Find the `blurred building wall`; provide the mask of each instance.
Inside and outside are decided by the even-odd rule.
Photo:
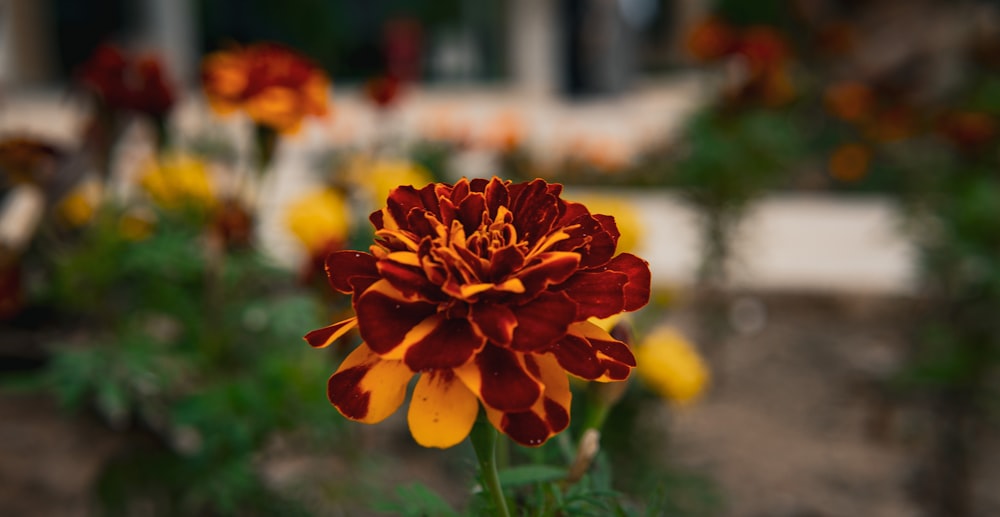
[[[508,15],[509,19],[508,46],[511,79],[516,89],[523,93],[531,95],[553,95],[559,90],[560,72],[563,68],[560,42],[562,30],[559,21],[559,0],[510,0]]]
[[[18,88],[49,80],[55,72],[56,64],[51,44],[52,28],[48,2],[36,0],[0,0],[0,85],[5,88]]]

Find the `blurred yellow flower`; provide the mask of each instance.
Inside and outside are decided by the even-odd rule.
[[[348,204],[343,195],[336,190],[324,188],[310,192],[290,205],[286,214],[286,224],[292,235],[296,237],[311,254],[319,253],[328,248],[333,241],[342,244],[347,240],[350,224]]]
[[[93,218],[100,200],[100,183],[92,178],[79,183],[59,201],[55,209],[57,215],[71,226],[80,227],[90,222]]]
[[[640,346],[635,349],[638,374],[645,384],[662,397],[675,403],[683,405],[694,401],[704,392],[710,380],[710,373],[706,364],[695,348],[680,332],[669,326],[662,326],[650,333]]]
[[[155,215],[145,210],[139,209],[133,209],[123,214],[118,221],[118,228],[120,233],[126,240],[135,241],[140,241],[145,239],[151,235],[155,226]]]
[[[187,155],[170,155],[148,162],[140,179],[140,185],[148,193],[155,203],[165,208],[174,209],[185,207],[206,208],[211,207],[215,202],[214,188],[209,177],[207,166],[203,161]]]
[[[419,188],[433,181],[431,174],[423,167],[418,164],[402,159],[392,159],[388,158],[371,160],[360,158],[349,168],[353,183],[367,193],[372,203],[378,205],[385,203],[390,191],[395,188],[402,185],[410,185]]]

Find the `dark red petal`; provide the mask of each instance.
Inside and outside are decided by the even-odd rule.
[[[487,185],[491,180],[487,180],[484,178],[473,178],[469,183],[469,187],[471,192],[477,192],[481,193],[484,192]],[[495,176],[493,179],[494,180],[498,179]]]
[[[455,183],[451,191],[450,198],[453,203],[457,206],[468,196],[471,190],[468,178],[463,177]]]
[[[524,263],[524,252],[516,246],[510,245],[495,251],[491,258],[490,267],[486,277],[491,281],[498,282],[507,277],[517,270],[521,269]]]
[[[386,202],[386,207],[389,213],[400,227],[407,228],[407,218],[412,209],[423,209],[423,201],[421,196],[417,189],[411,186],[399,186],[391,191]]]
[[[577,304],[576,320],[581,321],[591,317],[604,318],[621,313],[625,306],[625,287],[629,277],[625,274],[615,271],[580,271],[558,287],[565,293]]]
[[[570,420],[570,416],[566,409],[558,403],[547,397],[544,400],[545,419],[548,426],[553,434],[559,433],[568,427]]]
[[[408,299],[418,297],[424,300],[437,302],[444,301],[445,297],[441,292],[439,287],[430,281],[422,268],[400,263],[390,259],[383,259],[377,263],[378,272]]]
[[[625,301],[624,311],[636,311],[648,303],[650,296],[651,273],[647,262],[640,258],[629,253],[622,253],[610,261],[607,266],[608,269],[621,272],[627,275],[629,279],[624,289]]]
[[[545,182],[539,179],[525,184],[513,185],[509,189],[511,197],[510,202],[510,209],[514,216],[513,223],[517,229],[520,238],[531,244],[549,234],[555,221],[559,215],[562,201],[555,195],[549,193]]]
[[[575,303],[563,293],[542,292],[533,300],[523,305],[511,307],[517,320],[518,324],[514,331],[511,348],[520,351],[536,351],[551,345],[565,335],[570,324],[576,321],[577,308]]]
[[[433,235],[435,223],[431,221],[436,221],[436,215],[425,210],[411,210],[407,216],[407,228],[415,234],[421,236],[428,236]]]
[[[605,370],[595,352],[586,340],[576,335],[567,335],[549,349],[555,356],[560,365],[568,372],[580,378],[592,380],[601,377]]]
[[[363,390],[360,384],[372,365],[360,365],[334,374],[328,381],[328,398],[344,416],[357,420],[362,420],[367,416],[371,393]]]
[[[475,359],[481,377],[480,396],[484,403],[495,409],[502,411],[524,411],[531,407],[538,399],[541,394],[541,387],[523,368],[513,352],[502,348],[487,344]]]
[[[616,226],[611,216],[583,214],[567,223],[573,227],[566,230],[570,237],[553,245],[553,250],[570,251],[575,251],[581,254],[580,267],[587,268],[601,266],[610,260],[614,254],[619,234]]]
[[[356,277],[378,278],[378,272],[376,268],[376,259],[370,254],[358,251],[345,250],[333,252],[326,257],[325,268],[331,287],[343,293],[352,293],[354,289],[350,281]]]
[[[630,348],[625,343],[615,340],[607,340],[591,339],[590,342],[594,349],[609,357],[615,361],[627,366],[632,367],[636,367],[636,360]]]
[[[505,413],[501,425],[501,430],[515,441],[523,445],[535,447],[540,445],[546,441],[551,434],[549,427],[543,419],[533,412],[529,411],[515,412]]]
[[[486,340],[475,333],[470,323],[464,319],[442,319],[440,324],[423,338],[412,345],[407,351],[404,357],[404,363],[414,371],[424,371],[454,368],[466,363],[478,349],[484,345]]]
[[[388,296],[384,291],[374,286],[358,298],[355,308],[359,324],[359,332],[364,340],[374,352],[381,354],[387,353],[402,343],[405,335],[415,326],[436,312],[436,305],[418,301],[408,301]],[[387,285],[387,281],[378,285]]]
[[[328,346],[341,337],[347,331],[357,325],[357,319],[352,317],[328,326],[307,333],[304,338],[313,348],[322,348]]]
[[[556,225],[560,227],[569,225],[572,220],[584,215],[590,215],[590,212],[585,205],[576,202],[568,201],[563,202],[563,210],[560,218],[556,221]]]
[[[486,202],[485,197],[482,193],[472,192],[458,205],[458,217],[462,224],[467,235],[471,235],[474,232],[481,226],[486,215]]]
[[[489,217],[496,218],[499,206],[507,206],[509,202],[509,195],[507,185],[504,181],[494,176],[484,188],[484,192],[486,199],[487,206],[489,210]]]
[[[566,252],[551,252],[539,254],[537,261],[517,272],[514,276],[521,280],[525,288],[525,296],[532,296],[546,289],[548,286],[564,282],[578,269],[580,257],[578,253]]]
[[[381,209],[373,212],[369,216],[369,220],[373,226],[376,230],[380,230],[385,227],[384,222],[384,215]]]
[[[515,314],[506,306],[486,303],[471,305],[469,317],[472,322],[486,338],[496,345],[505,346],[509,345],[513,337],[518,320]]]
[[[635,358],[626,344],[616,340],[596,326],[586,322],[575,324],[566,337],[548,350],[554,354],[560,365],[568,372],[584,379],[605,381],[626,379],[635,365]]]

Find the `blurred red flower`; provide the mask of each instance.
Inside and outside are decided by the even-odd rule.
[[[143,55],[135,58],[128,56],[116,46],[106,44],[97,48],[90,58],[77,70],[76,78],[81,86],[96,97],[106,109],[133,111],[156,117],[164,117],[175,103],[175,91],[159,58],[153,55]]]

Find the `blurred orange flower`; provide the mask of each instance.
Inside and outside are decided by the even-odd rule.
[[[960,111],[950,113],[944,116],[940,123],[940,131],[953,143],[964,150],[975,150],[992,141],[997,135],[997,121],[995,117],[987,113],[974,111]]]
[[[874,96],[871,89],[866,84],[856,81],[842,81],[829,86],[824,93],[824,103],[828,112],[836,118],[849,122],[859,122],[869,116],[874,106]]]
[[[913,108],[904,104],[898,104],[878,111],[871,122],[865,128],[865,136],[877,142],[895,142],[908,138],[917,132],[919,120]]]
[[[860,180],[867,174],[871,157],[869,149],[865,145],[854,143],[850,143],[839,146],[830,156],[828,165],[831,176],[840,181],[845,182],[854,182]]]
[[[52,144],[32,137],[24,136],[14,136],[0,140],[0,178],[6,177],[8,181],[16,183],[30,183],[41,184],[47,182],[55,171],[56,163],[64,156],[65,152]]]
[[[713,16],[696,23],[688,33],[685,42],[686,47],[691,56],[700,61],[707,62],[720,58],[730,53],[734,48],[737,40],[736,31],[725,21]]]
[[[243,109],[255,123],[272,128],[280,133],[289,134],[297,132],[306,116],[322,117],[328,115],[330,81],[324,72],[308,59],[292,50],[272,43],[264,43],[232,50],[218,51],[207,56],[202,63],[202,77],[203,87],[211,109],[222,116],[239,109]]]

